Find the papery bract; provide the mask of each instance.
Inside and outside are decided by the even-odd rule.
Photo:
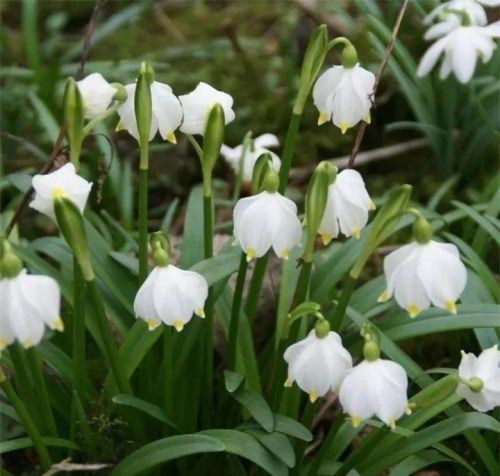
[[[78,208],[83,213],[92,185],[93,184],[76,174],[74,164],[68,163],[55,171],[44,175],[35,175],[32,180],[32,184],[35,194],[33,201],[28,205],[55,220],[54,205],[54,199],[63,197],[72,201]]]
[[[350,354],[342,345],[341,338],[336,332],[330,331],[326,336],[321,338],[317,336],[313,329],[306,338],[288,347],[284,354],[284,358],[288,365],[288,377],[285,385],[290,387],[295,380],[300,389],[308,393],[311,402],[324,395],[330,390],[337,391],[347,371],[352,368],[352,359]]]
[[[247,260],[262,256],[272,247],[277,255],[287,260],[289,251],[300,243],[303,229],[297,216],[297,207],[291,200],[276,192],[263,191],[257,195],[240,199],[235,206],[233,214],[234,228],[234,235],[238,243],[247,256]]]
[[[47,276],[27,274],[26,270],[22,270],[17,276],[0,278],[0,351],[15,340],[19,342],[26,348],[37,345],[41,341],[46,324],[50,329],[63,330],[63,323],[60,317],[60,291],[57,282],[53,279]]]
[[[204,318],[203,310],[208,294],[208,285],[204,277],[193,271],[182,270],[172,265],[158,266],[154,268],[140,288],[134,300],[134,311],[136,315],[147,323],[150,330],[154,330],[161,322],[174,327],[177,331],[181,331],[185,324],[189,322],[194,314]]]

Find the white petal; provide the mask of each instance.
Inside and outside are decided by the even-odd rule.
[[[417,71],[417,76],[421,77],[427,75],[433,68],[438,60],[439,57],[445,48],[448,42],[448,38],[444,37],[439,40],[430,47],[426,52],[422,58],[419,64]]]
[[[441,80],[443,80],[447,78],[450,74],[452,70],[453,65],[452,64],[451,55],[447,52],[446,51],[440,68],[439,76]]]
[[[100,115],[106,111],[116,93],[116,88],[109,84],[100,73],[93,73],[76,83],[80,93],[84,107],[86,118],[91,119]]]
[[[455,46],[451,52],[451,59],[455,75],[460,82],[464,84],[468,82],[473,76],[476,65],[477,57],[477,53],[474,47],[474,45],[464,40],[460,45]]]
[[[312,91],[314,103],[321,114],[325,115],[325,120],[331,119],[331,98],[341,79],[344,70],[343,66],[334,66],[320,75],[315,84]]]
[[[455,15],[451,15],[447,17],[446,21],[441,22],[434,25],[425,32],[424,36],[424,40],[433,40],[449,33],[460,25],[460,19]]]
[[[153,292],[156,282],[159,278],[159,268],[155,267],[148,276],[140,288],[134,300],[134,314],[149,324],[150,330],[160,324],[160,318],[154,305]]]
[[[340,83],[334,93],[332,109],[332,119],[334,124],[344,132],[349,128],[355,125],[368,114],[370,103],[368,97],[371,91],[366,95],[360,95],[355,86],[355,80],[353,71],[346,70],[343,75]]]
[[[0,352],[7,346],[13,342],[15,338],[15,335],[11,325],[9,316],[10,306],[5,305],[5,304],[9,298],[10,279],[0,279],[0,301],[4,304],[0,306]]]
[[[339,233],[338,218],[337,204],[335,203],[334,192],[334,188],[330,185],[328,189],[328,197],[327,202],[321,223],[318,232],[322,237],[323,241],[325,245],[332,239],[337,237]]]
[[[60,292],[58,283],[52,277],[37,275],[26,275],[22,279],[21,293],[25,301],[31,304],[34,313],[52,329],[56,329],[62,325],[60,318]]]
[[[266,149],[272,147],[277,147],[280,145],[278,137],[275,135],[270,133],[266,133],[259,136],[254,139],[254,147],[257,149]]]
[[[458,368],[458,376],[462,379],[467,380],[478,375],[478,366],[477,359],[475,355],[471,353],[466,353],[468,354],[463,353],[461,361]]]
[[[408,260],[413,258],[418,249],[418,245],[415,243],[411,243],[411,244],[400,247],[385,257],[383,265],[386,278],[388,298],[393,295],[395,284],[394,274],[397,268]]]
[[[494,378],[498,378],[500,370],[499,368],[500,364],[500,352],[497,346],[494,346],[490,348],[483,351],[479,356],[477,360],[477,372],[476,376],[480,378],[484,381]]]
[[[151,86],[152,104],[152,111],[157,121],[159,132],[163,139],[167,140],[169,135],[173,133],[181,124],[183,115],[181,103],[178,99],[172,92],[171,88],[166,84],[154,81]]]
[[[493,7],[500,6],[500,0],[475,0],[477,1],[483,5],[489,7]]]
[[[492,410],[499,405],[499,398],[500,394],[496,395],[495,394],[491,395],[482,391],[480,392],[473,392],[468,386],[463,384],[459,384],[457,388],[457,393],[462,397],[476,410],[482,412],[487,412]]]
[[[302,227],[299,219],[297,216],[297,210],[296,206],[291,200],[276,193],[274,198],[275,200],[277,213],[269,216],[270,220],[275,222],[275,226],[272,241],[273,248],[278,257],[288,257],[288,252],[300,243],[302,235]]]
[[[359,424],[360,421],[370,418],[374,413],[369,402],[370,388],[370,381],[373,376],[367,362],[363,361],[348,372],[345,377],[340,387],[339,394],[339,399],[344,411],[350,415]]]

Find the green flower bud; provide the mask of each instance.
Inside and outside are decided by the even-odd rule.
[[[139,74],[143,74],[146,78],[150,86],[153,83],[155,79],[155,75],[154,70],[152,66],[149,62],[143,61],[140,66]]]
[[[62,197],[54,198],[54,209],[57,221],[62,234],[73,253],[81,269],[83,276],[86,281],[91,281],[95,278],[89,255],[86,234],[82,215],[76,205],[69,199]]]
[[[269,193],[274,193],[278,191],[280,180],[279,181],[279,176],[272,168],[268,170],[263,179],[262,186],[263,190],[264,190]]]
[[[423,389],[410,400],[410,408],[415,409],[429,407],[435,405],[444,400],[454,393],[459,382],[458,376],[454,373],[442,378]]]
[[[252,174],[252,193],[256,194],[261,192],[263,188],[263,183],[264,179],[268,172],[273,169],[272,164],[272,158],[269,152],[265,152],[260,155],[255,163]]]
[[[432,237],[432,231],[431,227],[429,223],[423,216],[419,215],[415,220],[413,227],[413,232],[415,240],[420,244],[425,244],[429,242]]]
[[[356,49],[352,44],[347,44],[349,45],[345,46],[342,52],[342,65],[346,68],[353,68],[358,62],[358,57]]]
[[[483,380],[478,377],[473,377],[469,379],[464,381],[464,382],[472,391],[477,393],[481,392],[484,386],[484,384]]]
[[[224,140],[225,124],[225,117],[223,108],[219,103],[215,103],[211,108],[209,112],[204,134],[202,161],[202,166],[204,182],[204,192],[205,196],[211,196],[211,186],[210,181],[213,169],[218,158],[219,158],[220,150]]]
[[[152,102],[150,85],[154,76],[150,63],[142,62],[139,75],[137,79],[134,100],[134,106],[139,138],[139,144],[141,148],[148,146],[152,117]],[[141,168],[147,168],[149,164],[145,163],[141,163]],[[140,162],[144,162],[142,157]],[[147,155],[145,155],[146,159],[147,161]]]
[[[70,149],[70,159],[77,171],[79,168],[79,160],[83,138],[84,116],[84,111],[82,99],[77,85],[74,79],[71,77],[66,80],[64,95],[64,123],[66,128],[66,132]]]
[[[330,330],[330,325],[328,321],[326,319],[322,318],[318,318],[316,322],[314,327],[316,336],[321,339],[325,337],[329,334]]]
[[[326,25],[319,25],[311,36],[308,46],[305,53],[301,71],[299,90],[293,112],[300,115],[303,111],[307,97],[314,81],[322,68],[327,51],[328,39],[328,33]]]
[[[167,266],[170,261],[170,254],[171,248],[170,241],[163,231],[159,231],[152,234],[151,233],[150,242],[153,252],[153,257],[158,267],[159,266]]]
[[[312,259],[315,238],[322,220],[326,206],[328,195],[328,187],[335,178],[336,174],[335,168],[329,161],[322,161],[316,168],[309,183],[305,204],[305,219],[307,226],[307,241],[304,256],[304,260],[310,262]]]
[[[380,339],[378,334],[374,327],[369,323],[365,322],[361,328],[360,335],[364,338],[365,342],[363,348],[363,353],[365,360],[370,361],[376,360],[380,358],[380,348],[379,341]]]
[[[392,191],[387,201],[379,211],[372,222],[363,248],[350,273],[351,276],[357,280],[366,262],[375,249],[392,234],[397,224],[397,217],[401,215],[406,209],[410,199],[412,188],[410,185],[405,184]]]
[[[21,259],[13,252],[11,246],[5,239],[1,245],[0,264],[0,276],[4,278],[13,278],[19,274],[23,267],[23,263]]]

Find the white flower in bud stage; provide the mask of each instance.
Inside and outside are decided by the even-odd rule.
[[[57,282],[48,276],[30,275],[23,269],[17,276],[0,278],[0,351],[17,339],[25,348],[37,345],[41,340],[43,336],[45,325],[52,329],[63,331],[63,323],[60,317],[60,291]]]
[[[314,86],[313,91],[314,103],[319,111],[318,126],[330,120],[344,133],[363,119],[367,123],[371,122],[370,110],[372,106],[372,97],[375,80],[375,75],[358,64],[351,68],[340,65],[330,68],[319,77]]]
[[[492,38],[500,37],[500,20],[485,27],[472,25],[468,26],[459,26],[453,29],[443,37],[437,40],[426,52],[422,58],[417,70],[417,75],[421,77],[426,75],[433,69],[441,55],[444,54],[440,69],[439,75],[441,79],[446,79],[453,70],[457,79],[462,83],[467,83],[473,76],[478,58],[480,58],[483,63],[487,63],[491,58],[496,45]]]
[[[407,393],[408,379],[405,371],[402,366],[392,361],[378,358],[372,361],[365,360],[350,370],[345,377],[341,385],[339,393],[339,399],[344,411],[350,416],[354,426],[358,426],[362,421],[375,416],[392,428],[396,426],[396,421],[405,413],[410,413],[408,406]]]
[[[180,125],[182,121],[183,115],[181,104],[178,98],[173,94],[172,89],[169,85],[161,82],[153,81],[150,85],[152,106],[152,115],[149,138],[150,142],[154,137],[158,131],[162,138],[172,143],[176,143],[175,131]],[[120,119],[116,130],[126,129],[136,140],[140,140],[135,112],[135,98],[136,82],[125,86],[127,97],[126,101],[117,109]]]
[[[85,207],[92,184],[77,174],[73,164],[67,163],[62,167],[55,171],[44,175],[35,175],[32,180],[32,185],[35,192],[34,200],[30,203],[30,207],[35,209],[55,220],[54,203],[54,199],[62,197],[69,199],[75,204],[82,213]]]
[[[140,288],[134,300],[134,311],[136,315],[147,323],[150,330],[153,330],[163,322],[168,325],[172,326],[179,332],[183,329],[184,325],[189,322],[194,314],[204,318],[203,310],[208,294],[208,285],[204,277],[193,271],[182,270],[172,265],[158,266],[154,268]]]
[[[346,169],[338,174],[333,184],[329,185],[328,192],[328,198],[321,224],[318,231],[322,238],[324,245],[328,244],[332,239],[337,237],[340,232],[347,237],[354,236],[352,237],[359,238],[361,230],[367,225],[369,210],[373,210],[375,207],[366,189],[362,176],[356,171],[352,169]]]
[[[495,346],[485,350],[477,357],[474,354],[462,352],[462,358],[458,370],[458,375],[461,380],[467,381],[467,383],[460,383],[457,388],[458,394],[462,397],[475,409],[481,412],[486,412],[491,410],[500,405],[500,352],[496,344]]]
[[[310,401],[314,403],[318,397],[322,397],[330,390],[337,391],[341,384],[347,371],[352,368],[352,359],[350,354],[342,345],[340,336],[331,330],[325,337],[319,338],[313,329],[306,338],[288,347],[284,354],[284,358],[288,365],[288,376],[285,386],[291,386],[295,380],[299,387],[309,395]]]
[[[117,91],[100,73],[92,73],[76,83],[79,90],[84,108],[85,118],[92,119],[102,114],[107,110]]]
[[[379,296],[379,302],[385,302],[394,294],[397,303],[407,311],[411,317],[415,317],[422,311],[430,307],[431,303],[435,306],[445,309],[456,315],[456,302],[465,288],[467,280],[467,271],[460,259],[457,247],[453,244],[441,243],[432,240],[427,243],[421,244],[416,242],[403,246],[386,256],[384,260],[384,269],[387,285],[387,289]]]
[[[233,213],[234,229],[233,233],[238,243],[247,256],[248,261],[254,258],[263,256],[271,247],[280,258],[287,259],[289,251],[300,243],[302,235],[302,227],[297,214],[297,207],[291,200],[276,192],[263,191],[257,195],[240,199],[235,206]]]
[[[271,157],[273,169],[277,172],[280,170],[281,162],[278,156],[267,148],[271,147],[275,147],[279,146],[279,140],[275,135],[269,133],[256,137],[253,141],[253,149],[251,145],[246,149],[243,159],[242,155],[245,145],[241,144],[233,148],[223,145],[220,152],[235,172],[235,174],[239,174],[241,165],[243,162],[243,181],[251,181],[254,166],[258,158],[265,152],[269,153]]]
[[[200,82],[193,91],[188,94],[179,96],[183,111],[184,117],[180,130],[185,133],[193,135],[196,134],[204,135],[206,124],[210,110],[217,102],[221,106],[224,112],[225,125],[233,121],[235,117],[234,111],[232,110],[233,98],[228,94],[218,90],[206,83]]]

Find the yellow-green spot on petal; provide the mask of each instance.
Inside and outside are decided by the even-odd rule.
[[[340,127],[339,125],[342,134],[345,134],[346,132],[349,128],[350,127],[348,123],[344,121],[340,123]]]
[[[311,390],[308,395],[309,395],[310,402],[313,403],[318,399],[318,394],[316,390]]]
[[[201,318],[205,318],[204,308],[200,307],[195,310],[195,314]]]
[[[177,319],[173,321],[173,325],[177,332],[179,332],[183,330],[184,326],[184,323],[179,319]]]
[[[288,260],[289,258],[289,253],[288,249],[283,249],[281,253],[281,259]]]
[[[117,125],[115,129],[116,132],[117,130],[117,132],[122,130],[126,127],[125,126],[122,120],[120,120]]]
[[[322,233],[320,234],[322,241],[322,242],[324,246],[328,245],[333,238],[333,235],[330,233]]]
[[[52,191],[52,196],[55,200],[55,198],[60,198],[64,196],[64,190],[60,187],[55,187]]]
[[[53,328],[59,331],[63,331],[64,329],[64,324],[61,318],[59,317],[55,319],[53,323]]]
[[[369,208],[371,210],[376,210],[376,206],[374,202],[372,201],[370,201]]]
[[[246,258],[247,262],[250,262],[256,255],[256,249],[251,247],[246,250]]]
[[[396,427],[396,422],[395,418],[391,417],[388,421],[388,425],[391,429],[395,429]]]
[[[27,338],[22,341],[23,348],[27,349],[33,346],[33,341],[29,338]]]
[[[455,315],[457,314],[457,310],[456,305],[454,301],[450,299],[446,301],[446,309],[451,313]]]
[[[413,318],[417,316],[420,312],[420,310],[417,305],[413,304],[411,304],[407,306],[407,311],[410,317]]]
[[[389,294],[387,290],[384,290],[379,296],[377,300],[379,303],[383,303],[387,301],[389,298]]]
[[[356,228],[351,231],[351,234],[355,239],[359,239],[361,231],[359,228]]]
[[[318,123],[317,121],[318,126],[319,126],[327,122],[328,120],[328,116],[326,113],[322,112],[320,112],[318,119]]]
[[[146,322],[150,331],[154,330],[159,324],[157,320],[155,319],[147,319]]]
[[[368,124],[372,123],[371,122],[371,115],[369,111],[363,118],[364,121]]]
[[[359,426],[361,422],[361,418],[360,417],[356,415],[353,415],[352,414],[351,419],[352,424],[355,428]]]
[[[288,377],[285,382],[284,385],[286,387],[292,387],[293,383],[293,379],[289,377]]]
[[[406,415],[411,415],[412,413],[412,408],[411,408],[409,403],[407,403],[405,407],[405,411]]]
[[[171,143],[176,144],[177,144],[177,140],[174,132],[172,131],[168,131],[166,134],[166,140]]]

